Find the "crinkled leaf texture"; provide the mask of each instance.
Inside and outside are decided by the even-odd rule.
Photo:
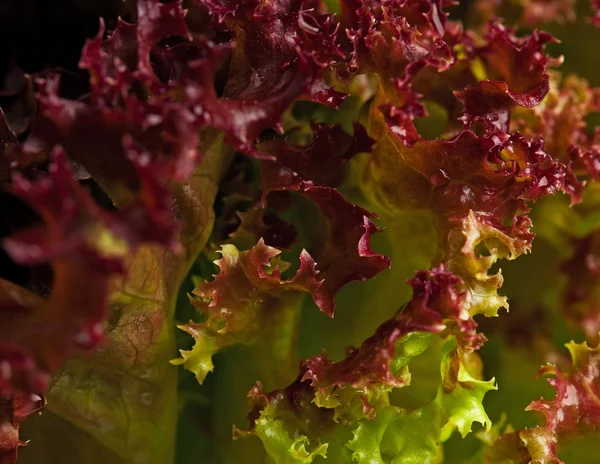
[[[428,272],[419,272],[411,282],[414,291],[412,300],[393,318],[381,325],[375,334],[341,361],[333,362],[323,355],[304,361],[296,381],[284,389],[263,394],[260,384],[250,392],[255,407],[249,416],[252,428],[248,431],[237,431],[239,436],[255,435],[262,440],[268,455],[277,463],[298,462],[312,462],[316,456],[323,456],[335,462],[436,462],[439,444],[447,440],[455,429],[464,436],[469,433],[474,422],[490,425],[481,402],[486,392],[495,388],[493,379],[486,382],[473,377],[469,372],[473,350],[481,341],[475,332],[475,323],[467,317],[463,320],[465,299],[464,282],[441,267]],[[410,385],[409,361],[425,351],[434,333],[452,334],[444,347],[440,371],[441,381],[435,398],[423,407],[411,410],[389,403],[392,390]]]
[[[240,8],[203,1],[225,40],[214,42],[189,31],[182,2],[161,3],[157,0],[138,0],[136,24],[118,20],[116,28],[106,34],[103,20],[96,38],[86,41],[78,66],[89,73],[89,93],[72,95],[64,76],[47,71],[37,79],[39,112],[20,146],[2,112],[2,172],[13,176],[12,193],[24,199],[41,217],[44,224],[20,231],[3,241],[12,259],[22,266],[49,265],[53,272],[49,298],[28,300],[11,291],[2,292],[2,305],[7,321],[3,324],[2,355],[10,364],[9,375],[2,380],[2,395],[19,397],[42,392],[50,385],[51,411],[89,433],[121,459],[148,462],[169,460],[175,428],[175,377],[166,361],[175,339],[171,325],[176,295],[191,264],[207,241],[213,220],[212,206],[220,177],[230,159],[231,150],[223,142],[259,158],[271,158],[253,147],[264,129],[279,129],[281,115],[296,98],[308,98],[337,106],[345,97],[327,86],[321,76],[332,61],[343,56],[336,43],[338,27],[317,3],[310,9],[300,2],[246,3]],[[323,248],[321,263],[328,290],[315,297],[324,312],[332,314],[336,290],[351,280],[368,279],[389,265],[388,259],[369,250],[369,237],[376,229],[367,212],[345,201],[334,188],[305,185],[305,189],[332,219],[332,236],[350,225],[348,238],[336,247],[333,237]],[[265,291],[275,294],[284,286],[291,302],[300,288],[316,294],[323,281],[317,281],[314,262],[305,252],[301,256],[301,271],[293,281],[278,282],[279,270],[267,276],[262,268],[276,250],[265,248],[261,262],[254,264],[261,282],[272,286]],[[107,212],[100,208],[75,178],[91,179],[104,190],[118,211]],[[11,422],[9,449],[12,458],[20,444],[15,434],[26,408],[6,400],[6,417],[19,417]],[[222,69],[229,70],[221,96],[214,85]],[[344,255],[350,246],[350,264],[335,269],[334,261]],[[92,358],[72,358],[85,350],[95,352]],[[209,20],[201,28],[215,35]],[[278,190],[295,190],[298,186],[278,185]],[[145,436],[161,436],[146,446]],[[37,175],[48,161],[48,174]],[[235,34],[236,42],[226,40]]]
[[[60,338],[61,343],[54,343],[57,350],[68,340],[68,330],[75,330],[72,343],[80,344],[61,348],[70,351],[68,355],[42,347],[44,356],[54,356],[44,365],[58,371],[51,377],[48,394],[50,414],[32,420],[30,433],[38,439],[40,447],[23,452],[22,460],[35,462],[44,447],[44,439],[37,434],[37,430],[45,430],[47,421],[56,433],[60,433],[73,442],[73,453],[86,457],[86,461],[110,459],[115,462],[169,462],[173,457],[177,414],[176,372],[168,363],[175,351],[173,316],[176,295],[189,266],[208,238],[215,217],[209,202],[216,194],[218,182],[229,157],[229,149],[224,147],[221,136],[205,146],[206,155],[203,165],[185,182],[174,186],[175,207],[172,211],[182,225],[177,235],[175,247],[142,245],[133,253],[118,257],[124,265],[122,277],[115,278],[109,273],[104,287],[96,288],[97,293],[91,292],[90,284],[99,285],[98,279],[91,279],[83,273],[85,268],[81,259],[69,266],[56,259],[66,274],[55,273],[53,294],[47,302],[35,300],[31,310],[37,319],[41,308],[48,307],[48,315],[60,326],[49,334]],[[96,255],[99,251],[116,252],[115,241],[108,231],[90,229],[89,238],[92,242],[81,240],[87,237],[75,235],[67,243],[81,248],[61,250],[73,259],[80,253],[94,266],[110,258]],[[29,360],[21,369],[13,371],[25,385],[20,387],[43,391],[45,386],[30,382],[48,381],[47,374],[37,372]],[[67,302],[65,309],[87,307],[90,311],[91,322],[83,321],[71,328],[56,313]],[[7,244],[24,257],[33,245],[14,236]],[[61,448],[52,448],[44,458],[45,462],[59,462],[67,458]],[[83,342],[95,349],[92,356],[73,357]],[[67,299],[57,290],[62,284],[73,292],[79,302]],[[92,335],[105,339],[99,348],[94,348],[98,340],[84,337],[89,323]],[[78,276],[87,292],[82,292],[71,276]],[[41,348],[46,342],[38,332],[36,342]],[[55,173],[69,174],[58,164]],[[98,450],[95,457],[87,451],[86,447]],[[94,211],[93,206],[87,205],[86,216]],[[63,213],[61,226],[71,216]],[[76,437],[89,435],[93,439],[80,440]],[[57,234],[63,230],[73,233],[73,228],[57,229]],[[97,247],[88,252],[90,243]],[[148,436],[155,437],[149,445]],[[101,311],[107,305],[107,315]],[[47,231],[45,237],[53,238]]]
[[[206,315],[206,322],[200,323],[190,322],[179,327],[194,337],[196,341],[192,351],[181,351],[182,357],[173,364],[181,364],[196,374],[198,381],[202,383],[207,373],[213,369],[212,355],[224,347],[237,343],[260,345],[264,356],[275,356],[285,363],[295,347],[282,345],[286,338],[282,335],[287,325],[292,330],[297,321],[302,293],[314,293],[320,287],[314,262],[306,252],[302,252],[300,268],[291,280],[281,280],[281,268],[270,263],[280,253],[277,249],[267,246],[262,239],[252,249],[240,252],[233,244],[224,245],[221,250],[222,258],[215,262],[221,270],[212,282],[205,282],[196,287],[192,295],[192,302]]]
[[[539,375],[550,375],[548,382],[554,387],[556,394],[553,400],[540,399],[531,403],[527,409],[540,412],[545,420],[545,425],[500,435],[488,452],[490,462],[501,462],[507,456],[520,456],[519,462],[531,462],[545,464],[564,464],[558,455],[562,444],[570,440],[597,432],[600,426],[600,404],[598,400],[598,371],[600,360],[598,347],[592,349],[585,343],[579,344],[572,342],[566,345],[571,355],[572,365],[569,371],[565,372],[553,365],[548,364],[539,371]]]
[[[448,17],[449,0],[340,0],[339,8],[319,0],[200,0],[184,1],[137,0],[137,22],[107,20],[83,48],[78,67],[90,77],[79,89],[61,69],[44,70],[34,79],[25,76],[12,61],[0,77],[0,181],[37,214],[2,241],[13,266],[52,273],[34,293],[0,279],[0,459],[11,464],[24,444],[17,434],[23,420],[49,403],[46,414],[23,425],[39,445],[21,451],[23,462],[112,462],[167,463],[172,461],[179,412],[213,428],[201,431],[220,446],[221,422],[230,430],[229,408],[242,415],[239,390],[258,377],[263,382],[251,391],[250,430],[235,429],[235,437],[248,437],[275,462],[440,463],[442,447],[456,430],[464,438],[477,422],[486,428],[485,437],[497,436],[481,404],[495,382],[482,380],[479,350],[487,338],[477,331],[476,316],[496,316],[508,303],[497,259],[515,259],[532,249],[531,203],[561,191],[593,210],[597,203],[589,200],[599,169],[598,131],[586,130],[586,119],[598,111],[599,93],[576,76],[562,80],[548,68],[561,64],[543,49],[555,38],[535,30],[524,36],[494,17],[511,2],[476,2],[476,31],[466,31]],[[554,401],[537,400],[529,407],[546,415],[546,425],[502,434],[485,455],[490,462],[559,462],[557,443],[598,428],[597,351],[572,343],[573,368],[567,373],[550,366],[543,369],[558,392]],[[592,213],[573,223],[575,234],[564,233],[573,215],[550,211],[559,201],[543,203],[539,233],[564,251],[557,259],[569,281],[560,291],[562,315],[596,338],[598,282],[597,218]],[[199,283],[190,295],[194,319],[180,326],[195,344],[175,361],[174,311],[184,280],[199,254],[212,255],[219,249],[218,274]],[[521,0],[518,7],[519,23],[531,26],[553,19],[572,20],[571,0]],[[253,159],[245,192],[219,197],[219,184],[235,150]],[[192,372],[212,401],[199,412],[184,400],[177,403],[177,375],[176,363]],[[343,355],[314,354],[324,345],[338,347],[350,340],[357,344]],[[248,366],[228,365],[236,349],[248,354]],[[395,269],[377,245],[386,242],[395,261]],[[212,234],[215,199],[222,229]],[[226,461],[232,454],[220,450],[205,459]],[[340,325],[327,325],[338,304]],[[297,374],[298,350],[308,353]],[[404,287],[402,279],[421,269]],[[436,116],[439,128],[427,127]]]

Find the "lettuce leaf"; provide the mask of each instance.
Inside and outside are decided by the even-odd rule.
[[[273,0],[144,0],[73,5],[59,1],[38,28],[20,20],[16,3],[7,5],[0,73],[0,462],[51,462],[272,462],[447,463],[583,461],[597,431],[597,350],[571,342],[572,367],[559,347],[570,338],[598,342],[598,214],[599,132],[595,126],[600,98],[590,71],[595,51],[580,45],[593,39],[595,4],[560,0],[454,4],[448,0]],[[529,404],[545,423],[521,409],[544,389],[534,382],[532,372],[543,362],[557,396]],[[492,322],[509,303],[515,311]],[[504,392],[492,396],[497,377]],[[76,17],[79,28],[60,27]],[[565,74],[556,71],[565,52]],[[531,29],[543,24],[551,33]]]
[[[256,435],[262,440],[268,455],[276,462],[312,462],[318,454],[339,463],[350,458],[366,462],[370,459],[389,460],[393,462],[435,462],[439,444],[448,439],[455,428],[464,436],[470,431],[473,421],[490,425],[481,403],[486,392],[495,388],[493,380],[486,382],[477,379],[470,374],[472,351],[482,340],[475,332],[475,323],[461,315],[467,295],[462,281],[442,268],[418,273],[410,283],[414,292],[411,302],[393,318],[381,325],[373,336],[339,362],[330,361],[325,354],[303,361],[298,379],[283,390],[263,393],[261,384],[250,392],[255,408],[250,414],[251,430],[237,432],[241,436]],[[391,404],[389,395],[393,390],[410,384],[409,361],[426,350],[432,333],[452,334],[443,351],[441,370],[441,382],[435,399],[421,408],[410,410]],[[348,439],[348,432],[352,432],[354,438]]]

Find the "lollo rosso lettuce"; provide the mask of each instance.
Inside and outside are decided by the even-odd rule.
[[[148,0],[30,3],[7,0],[0,10],[0,463],[189,463],[534,464],[598,462],[600,421],[600,192],[600,79],[594,66],[597,50],[580,44],[600,40],[597,2],[566,0],[475,1],[423,0]],[[549,387],[535,377],[548,375]]]

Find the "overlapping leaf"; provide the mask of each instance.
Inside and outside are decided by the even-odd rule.
[[[540,370],[539,375],[551,375],[548,381],[557,392],[553,400],[540,399],[531,403],[527,409],[541,412],[546,420],[544,425],[500,436],[488,452],[489,462],[502,462],[508,456],[521,456],[518,462],[563,463],[557,454],[557,450],[564,441],[597,431],[599,426],[600,405],[598,401],[598,349],[589,347],[586,343],[578,344],[572,342],[567,344],[572,360],[572,366],[568,371],[564,371],[551,364],[546,365]]]
[[[206,322],[200,323],[191,322],[180,327],[197,339],[194,348],[190,351],[182,351],[182,358],[175,361],[195,373],[199,382],[203,381],[207,373],[213,369],[212,355],[222,348],[235,343],[256,344],[267,344],[265,354],[273,351],[285,362],[293,349],[293,345],[289,347],[279,346],[277,341],[282,339],[282,332],[288,324],[292,326],[297,319],[299,308],[299,296],[303,291],[314,295],[322,284],[317,277],[318,272],[312,259],[306,252],[302,252],[300,268],[291,280],[281,280],[281,268],[270,261],[280,253],[277,249],[267,246],[261,239],[258,244],[248,251],[238,251],[234,245],[224,245],[221,250],[222,258],[216,262],[220,270],[214,281],[202,283],[193,292],[192,302],[197,306],[206,318]]]
[[[0,456],[11,463],[16,457],[20,421],[40,407],[41,395],[55,371],[48,399],[53,416],[85,434],[116,460],[154,463],[171,461],[175,429],[175,370],[167,364],[175,345],[172,324],[175,300],[189,267],[209,238],[218,183],[234,149],[260,159],[260,189],[243,198],[224,197],[221,223],[209,248],[221,247],[220,273],[194,290],[195,321],[181,327],[195,338],[195,346],[177,361],[195,373],[200,383],[213,368],[213,354],[225,359],[235,345],[244,345],[264,369],[257,373],[268,387],[288,384],[293,375],[303,295],[308,293],[322,312],[333,317],[336,293],[349,282],[369,280],[390,266],[390,259],[371,249],[371,235],[380,231],[362,202],[379,215],[391,243],[406,235],[412,219],[428,232],[422,250],[393,244],[405,271],[416,263],[424,270],[437,247],[430,271],[420,271],[411,282],[413,298],[359,347],[337,362],[324,354],[304,360],[296,382],[272,393],[252,390],[251,430],[238,435],[258,435],[268,455],[277,462],[312,462],[323,457],[339,463],[437,462],[440,447],[455,430],[466,436],[474,422],[490,425],[481,400],[494,383],[480,380],[478,350],[486,338],[476,332],[475,315],[494,316],[508,301],[497,293],[503,276],[492,268],[498,258],[513,259],[530,250],[533,236],[529,205],[561,190],[583,205],[567,214],[564,200],[544,202],[538,232],[563,251],[556,260],[570,279],[558,291],[564,312],[593,338],[599,324],[595,302],[598,291],[594,181],[598,173],[598,132],[586,131],[585,120],[598,109],[598,92],[576,77],[559,84],[548,68],[559,63],[543,51],[552,36],[536,31],[525,37],[494,19],[475,33],[448,19],[449,0],[342,0],[338,17],[332,2],[195,0],[186,11],[181,1],[137,0],[137,23],[107,21],[83,49],[79,66],[89,74],[89,89],[71,88],[68,73],[43,72],[37,79],[39,115],[32,119],[31,78],[19,77],[20,107],[9,107],[0,94],[0,183],[12,179],[12,195],[20,196],[38,215],[21,210],[16,225],[30,224],[4,241],[12,270],[52,273],[41,280],[42,298],[0,279],[0,361],[3,367],[0,382]],[[546,415],[546,426],[502,435],[488,458],[556,462],[555,441],[597,428],[596,351],[573,344],[574,367],[569,374],[547,367],[558,392],[556,399],[532,404]],[[440,359],[426,362],[440,366],[436,394],[417,406],[396,393],[410,384],[409,363],[423,353],[433,340],[447,342]],[[570,1],[522,0],[514,16],[530,27],[550,19],[571,21]],[[282,278],[287,265],[276,256],[299,242],[303,248],[295,277]],[[306,120],[327,122],[281,132],[297,109]],[[294,207],[314,204],[309,226],[294,224]],[[507,5],[478,3],[478,20],[488,20]],[[357,319],[377,325],[389,309],[372,307]],[[371,304],[403,299],[376,295]],[[304,106],[285,111],[298,100],[312,100]],[[94,348],[91,358],[69,357]],[[438,116],[437,130],[422,129]],[[92,195],[76,179],[85,179]],[[101,197],[104,210],[91,197]]]
[[[324,355],[303,361],[298,379],[285,389],[265,394],[258,387],[250,393],[255,407],[249,416],[252,428],[249,432],[238,432],[243,435],[254,434],[262,440],[268,454],[277,462],[311,462],[319,454],[340,463],[353,457],[360,462],[383,462],[382,452],[388,460],[401,459],[407,462],[432,462],[438,452],[437,447],[457,428],[464,435],[470,431],[473,422],[489,423],[480,403],[485,392],[494,388],[493,381],[485,382],[473,378],[468,372],[468,353],[483,341],[475,332],[476,323],[465,314],[464,301],[467,296],[462,281],[442,268],[420,273],[410,282],[414,291],[412,300],[393,318],[382,324],[374,335],[340,362],[332,362]],[[441,367],[442,382],[435,399],[421,409],[410,411],[388,404],[391,390],[411,384],[408,363],[426,349],[432,333],[453,334],[456,338],[446,346]],[[353,440],[347,437],[349,430],[354,434]]]

